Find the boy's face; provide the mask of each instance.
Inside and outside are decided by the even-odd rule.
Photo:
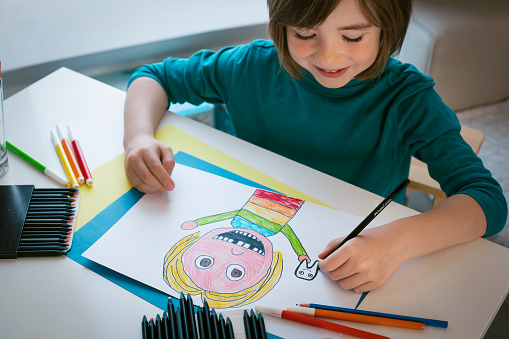
[[[206,290],[221,293],[232,293],[241,291],[258,283],[267,273],[273,258],[272,245],[270,241],[262,235],[251,230],[236,228],[218,228],[204,235],[184,253],[183,258],[184,270],[195,284]]]
[[[288,27],[286,31],[289,51],[296,63],[310,72],[320,84],[328,88],[339,88],[345,85],[356,76],[371,66],[377,57],[380,39],[381,29],[370,24],[361,12],[356,0],[342,0],[321,26],[311,29]]]

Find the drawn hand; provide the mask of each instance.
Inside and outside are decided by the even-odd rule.
[[[298,257],[298,261],[301,262],[305,260],[308,262],[306,263],[310,263],[311,261],[311,260],[307,255],[301,255]]]
[[[139,190],[146,193],[156,193],[156,192],[173,190],[175,184],[171,178],[171,174],[175,165],[172,149],[165,144],[158,141],[152,137],[144,136],[140,136],[130,141],[126,148],[125,157],[125,169],[127,177],[133,186]]]
[[[189,230],[194,228],[197,227],[197,223],[194,221],[187,221],[185,222],[181,225],[181,227],[182,229]]]
[[[398,249],[396,238],[399,238],[389,230],[383,226],[364,230],[360,235],[348,241],[337,250],[327,257],[327,256],[344,238],[338,238],[330,241],[324,250],[317,256],[321,259],[320,264],[320,269],[329,274],[330,278],[338,282],[341,288],[345,290],[352,290],[357,293],[361,293],[370,291],[382,285],[389,279],[404,260],[401,253]]]

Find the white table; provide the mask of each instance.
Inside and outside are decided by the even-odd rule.
[[[2,338],[140,338],[140,320],[142,315],[160,314],[161,310],[66,257],[53,258],[26,258],[0,261],[0,333]],[[390,313],[405,314],[450,321],[448,330],[429,327],[424,331],[413,331],[370,325],[355,324],[355,327],[387,335],[392,338],[479,338],[483,336],[509,290],[509,250],[482,239],[458,246],[410,261],[401,266],[387,284],[369,294],[359,308]],[[49,132],[58,123],[65,125],[72,124],[86,155],[89,166],[93,170],[123,152],[122,141],[122,118],[125,93],[63,67],[8,99],[4,104],[7,139],[50,167],[57,169],[62,168],[51,145]],[[337,209],[362,216],[367,214],[381,201],[380,197],[242,141],[189,119],[170,113],[164,117],[160,127],[170,123],[227,154]],[[40,187],[56,187],[55,183],[15,156],[9,155],[10,170],[0,184],[34,184]],[[393,202],[378,218],[386,221],[417,213]]]

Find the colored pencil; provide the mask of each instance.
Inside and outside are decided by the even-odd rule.
[[[64,130],[60,124],[57,124],[56,127],[57,134],[60,140],[62,147],[71,166],[71,168],[79,184],[83,184],[85,182],[84,177],[81,170],[74,153],[71,145],[69,141],[65,136]]]
[[[146,317],[147,316],[143,316],[142,323],[142,337],[143,339],[147,339],[149,338],[148,333],[148,321]]]
[[[169,339],[171,338],[169,329],[168,324],[168,315],[166,311],[164,312],[163,313],[162,323],[163,329],[163,338],[165,339]]]
[[[335,249],[328,254],[328,256],[337,250],[345,243],[351,239],[355,237],[386,207],[389,203],[399,195],[410,182],[409,179],[404,179],[389,195],[389,196],[382,201],[354,230],[346,237],[343,240]]]
[[[35,192],[46,193],[65,193],[74,194],[79,192],[79,190],[78,189],[70,188],[39,188],[35,189],[38,190]]]
[[[83,153],[79,142],[76,136],[72,127],[73,126],[68,126],[68,130],[70,139],[79,165],[82,172],[84,176],[85,181],[88,186],[92,186],[93,184],[93,179],[89,169]]]
[[[226,327],[227,339],[234,339],[234,336],[233,325],[229,317],[227,317],[226,322]]]
[[[69,183],[68,179],[65,178],[50,168],[42,164],[14,145],[8,141],[6,141],[6,145],[7,149],[18,156],[55,181],[60,185],[67,186]]]
[[[155,327],[154,320],[152,319],[150,319],[148,323],[148,330],[149,336],[151,339],[155,339]]]
[[[308,307],[316,309],[336,311],[365,315],[395,319],[419,322],[423,323],[426,326],[430,326],[442,328],[448,328],[448,321],[430,319],[417,317],[400,315],[368,311],[339,307],[335,306],[331,306],[319,304],[310,303],[308,304],[299,304],[299,306],[304,307]]]
[[[163,339],[163,331],[161,318],[159,314],[157,314],[155,324],[156,334],[156,338],[161,339]]]
[[[62,245],[51,246],[43,245],[39,246],[34,244],[35,245],[22,245],[18,246],[18,251],[33,251],[37,250],[42,251],[50,251],[67,250],[67,247]]]
[[[226,326],[224,318],[222,314],[219,314],[218,321],[217,319],[217,324],[219,336],[219,338],[226,338]]]
[[[79,188],[79,184],[75,176],[68,159],[67,158],[64,151],[61,143],[59,140],[57,135],[55,131],[51,131],[51,137],[57,153],[63,168],[68,178],[71,185],[71,187],[78,189]]]
[[[323,320],[287,311],[269,307],[265,307],[256,305],[255,308],[259,312],[281,318],[314,326],[349,335],[360,338],[369,339],[388,339],[388,337],[365,331]]]
[[[292,312],[315,317],[333,319],[356,322],[373,324],[396,327],[406,328],[410,329],[423,330],[425,327],[424,323],[418,322],[394,319],[390,318],[370,316],[351,313],[336,311],[324,310],[311,308],[295,307],[287,307],[286,310]]]
[[[18,257],[30,257],[49,256],[57,256],[66,254],[66,251],[62,250],[43,250],[37,249],[39,250],[19,250],[17,251]]]
[[[262,335],[262,339],[267,339],[268,337],[266,329],[264,320],[262,314],[263,313],[258,313],[257,318],[257,323],[261,331]]]

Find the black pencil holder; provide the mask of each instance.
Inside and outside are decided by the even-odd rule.
[[[72,189],[43,188],[39,189],[31,185],[2,185],[0,189],[0,259],[14,259],[19,257],[36,256],[48,256],[63,255],[68,252],[71,247],[80,201],[78,190]]]

